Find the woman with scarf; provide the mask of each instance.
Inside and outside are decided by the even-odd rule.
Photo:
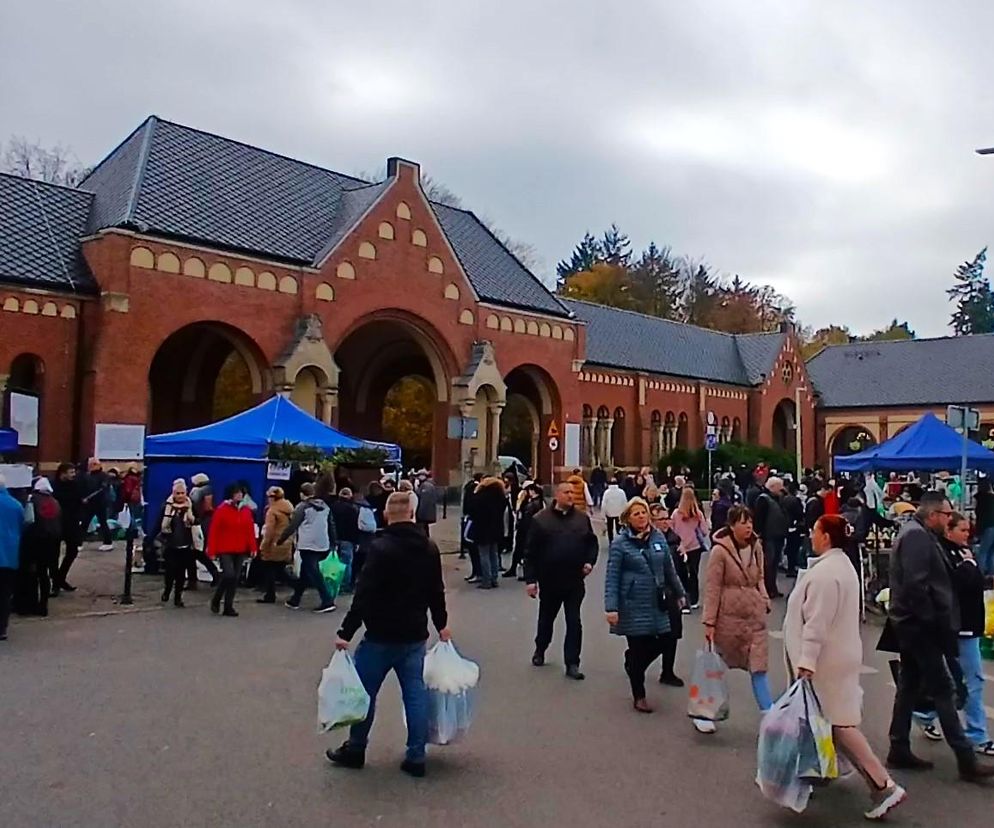
[[[165,586],[160,600],[167,602],[173,592],[174,607],[180,608],[184,606],[182,596],[187,570],[193,558],[193,527],[196,521],[192,502],[188,496],[185,480],[178,479],[173,482],[171,494],[165,503],[161,528],[161,532],[164,538],[163,550],[165,567]]]
[[[646,701],[645,672],[654,660],[663,654],[670,640],[671,628],[669,610],[670,600],[686,601],[683,586],[678,576],[665,538],[652,524],[648,503],[642,498],[632,498],[621,517],[623,527],[610,546],[605,583],[605,616],[612,634],[625,636],[628,645],[624,657],[624,667],[631,686],[634,710],[649,714],[654,710]]]

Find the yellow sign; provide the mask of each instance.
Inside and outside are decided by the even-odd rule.
[[[559,430],[555,421],[551,421],[547,434],[549,438],[559,437]]]

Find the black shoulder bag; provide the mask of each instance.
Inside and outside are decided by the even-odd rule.
[[[664,579],[662,583],[651,561],[651,555],[648,549],[649,542],[640,551],[648,566],[654,580],[657,607],[663,612],[668,612],[672,599],[668,586]]]

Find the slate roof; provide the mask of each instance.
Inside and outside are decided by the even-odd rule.
[[[733,335],[632,312],[575,300],[564,300],[563,304],[587,325],[586,362],[599,365],[746,386],[758,385],[762,380],[761,374],[769,372],[784,343],[785,334]]]
[[[90,193],[0,173],[0,281],[87,294],[95,290],[95,283],[82,256],[79,240],[85,233],[92,197]]]
[[[384,184],[377,185],[152,116],[96,167],[82,185],[96,194],[89,231],[110,227],[123,227],[309,265],[325,256],[378,196]],[[566,317],[567,312],[556,298],[469,212],[432,203],[434,211],[478,296],[483,300]]]
[[[819,406],[829,408],[994,402],[994,334],[905,341],[853,343],[827,347],[806,363],[808,373],[819,396]]]

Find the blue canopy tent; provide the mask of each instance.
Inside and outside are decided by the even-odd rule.
[[[284,397],[277,395],[250,409],[223,420],[194,429],[145,437],[145,460],[146,464],[145,497],[150,504],[160,504],[168,497],[173,479],[181,477],[188,480],[194,473],[208,474],[218,497],[227,485],[241,481],[248,482],[254,499],[260,503],[267,483],[269,445],[287,442],[316,447],[330,453],[338,449],[378,448],[386,453],[388,462],[400,462],[400,447],[391,443],[370,442],[351,437],[325,425]]]
[[[12,453],[17,451],[18,447],[18,432],[10,428],[0,428],[0,453]]]
[[[881,444],[851,455],[833,457],[834,470],[848,472],[885,471],[954,471],[960,469],[962,460],[963,440],[962,434],[941,421],[933,413],[927,413],[919,420],[894,437]],[[994,453],[972,440],[967,440],[967,468],[994,473]]]

